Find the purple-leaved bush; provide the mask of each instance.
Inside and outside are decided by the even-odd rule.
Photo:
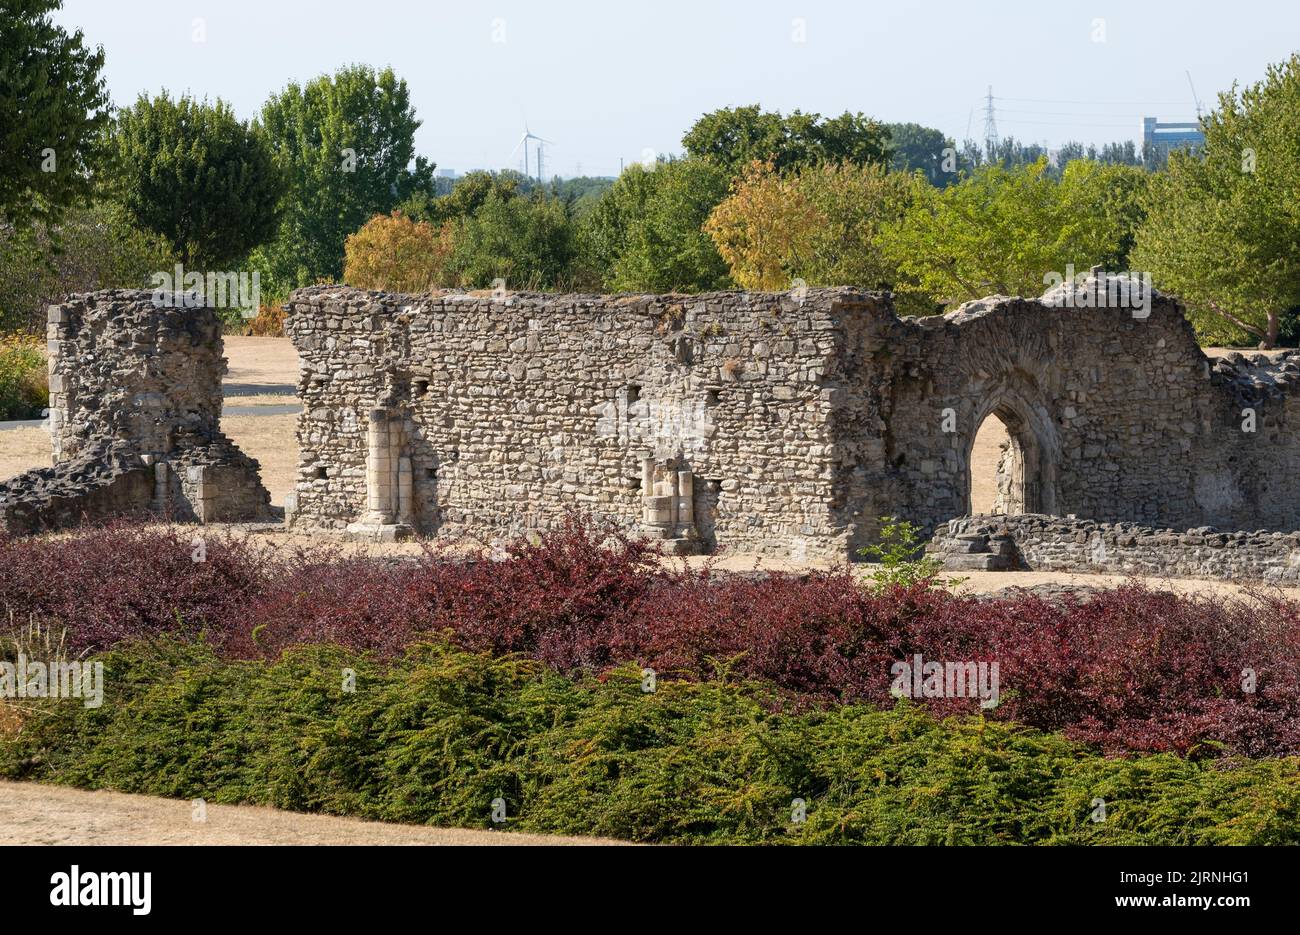
[[[1169,750],[1198,756],[1228,753],[1256,756],[1300,753],[1300,605],[1274,596],[1237,599],[1177,596],[1131,584],[1082,601],[1048,602],[1029,595],[985,601],[922,587],[879,591],[862,586],[851,569],[754,577],[662,565],[646,545],[599,525],[573,519],[535,543],[513,542],[503,562],[430,550],[418,560],[362,560],[322,549],[272,553],[243,541],[183,527],[163,528],[116,524],[71,536],[0,540],[0,609],[19,626],[31,617],[64,626],[71,651],[95,651],[122,641],[166,633],[205,637],[232,658],[269,657],[296,643],[331,642],[393,658],[416,640],[445,633],[461,648],[527,655],[562,671],[598,672],[629,660],[656,670],[660,678],[711,679],[720,671],[773,683],[790,705],[824,705],[850,701],[892,706],[890,665],[919,653],[929,661],[998,662],[1000,704],[987,715],[1064,733],[1110,752]],[[975,711],[979,699],[918,699],[938,715]],[[205,561],[192,561],[196,533],[205,537]]]

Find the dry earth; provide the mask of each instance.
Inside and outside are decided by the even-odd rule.
[[[405,825],[282,811],[270,808],[205,804],[205,821],[195,821],[192,802],[104,791],[90,791],[33,783],[0,782],[0,845],[472,845],[476,846],[565,845],[614,845],[624,843],[614,840]]]

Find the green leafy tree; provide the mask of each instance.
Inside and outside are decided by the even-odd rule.
[[[913,123],[886,124],[891,152],[890,167],[896,171],[911,173],[919,170],[933,186],[944,187],[957,181],[957,163],[955,143],[938,130]]]
[[[1147,216],[1137,235],[1133,262],[1138,268],[1150,271],[1156,286],[1181,295],[1203,339],[1240,340],[1250,335],[1266,348],[1276,345],[1283,315],[1300,302],[1300,132],[1300,54],[1269,68],[1264,80],[1240,92],[1236,86],[1220,95],[1218,108],[1204,120],[1205,146],[1200,154],[1173,152],[1166,171],[1155,178],[1145,202]]]
[[[580,236],[587,269],[595,270],[604,288],[619,291],[698,291],[724,288],[729,284],[728,267],[711,239],[702,228],[711,211],[728,195],[728,177],[723,169],[703,159],[665,160],[648,169],[638,164],[628,168],[586,216]]]
[[[25,330],[43,333],[47,308],[68,293],[111,288],[140,288],[149,286],[152,273],[171,269],[177,260],[165,238],[137,228],[124,207],[106,200],[68,208],[56,226],[38,223],[19,230],[0,224],[0,330]]]
[[[133,107],[120,113],[110,140],[113,162],[112,189],[138,226],[165,237],[182,263],[206,269],[228,269],[275,233],[285,182],[259,129],[237,119],[228,105],[220,100],[211,105],[184,96],[175,101],[165,93],[151,99],[143,94]]]
[[[574,256],[574,227],[568,203],[540,192],[527,196],[508,195],[494,190],[471,216],[460,218],[451,236],[452,246],[450,268],[461,285],[478,288],[490,287],[500,278],[511,289],[553,289],[565,287]]]
[[[85,49],[81,30],[70,34],[53,23],[49,14],[61,6],[60,0],[0,0],[0,131],[0,219],[19,228],[33,221],[54,222],[65,208],[88,197],[92,189],[92,171],[99,163],[103,130],[109,120],[108,97],[101,73],[104,61],[103,48]]]
[[[1055,272],[1063,276],[1070,265],[1080,272],[1119,254],[1123,236],[1120,211],[1107,207],[1103,195],[1112,176],[1106,167],[1084,160],[1069,162],[1058,181],[1049,176],[1046,158],[1030,165],[1007,169],[997,165],[981,167],[959,183],[940,192],[921,179],[914,184],[910,208],[898,223],[884,225],[879,236],[883,254],[925,291],[952,306],[991,294],[1038,296],[1045,290],[1045,275]]]
[[[494,193],[505,200],[525,192],[521,183],[525,177],[516,172],[508,171],[496,173],[482,170],[471,172],[456,180],[454,187],[445,195],[434,197],[426,190],[417,191],[407,198],[398,209],[409,218],[438,226],[474,215]]]
[[[261,120],[277,159],[286,172],[288,187],[284,216],[274,241],[257,252],[256,262],[275,292],[324,279],[338,280],[342,276],[345,240],[376,214],[388,215],[392,209],[422,191],[431,197],[436,191],[433,176],[434,164],[415,156],[414,133],[421,124],[411,106],[407,85],[388,68],[378,72],[367,66],[353,65],[298,86],[295,82],[265,103]]]
[[[887,162],[889,154],[889,132],[883,125],[863,115],[846,112],[838,117],[822,118],[820,114],[795,111],[787,116],[774,112],[763,111],[759,104],[718,110],[701,116],[683,138],[682,142],[688,156],[710,161],[724,169],[729,178],[739,175],[754,161],[771,162],[780,173],[808,166],[849,161],[856,164]]]

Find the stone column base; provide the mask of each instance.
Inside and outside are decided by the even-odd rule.
[[[346,528],[346,537],[369,542],[384,543],[390,543],[405,540],[413,537],[415,533],[412,527],[403,523],[374,523],[359,522],[348,524]]]

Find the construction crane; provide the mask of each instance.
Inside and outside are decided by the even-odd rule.
[[[1196,109],[1198,121],[1202,119],[1203,115],[1203,108],[1194,86],[1189,69],[1185,73],[1187,77]]]

